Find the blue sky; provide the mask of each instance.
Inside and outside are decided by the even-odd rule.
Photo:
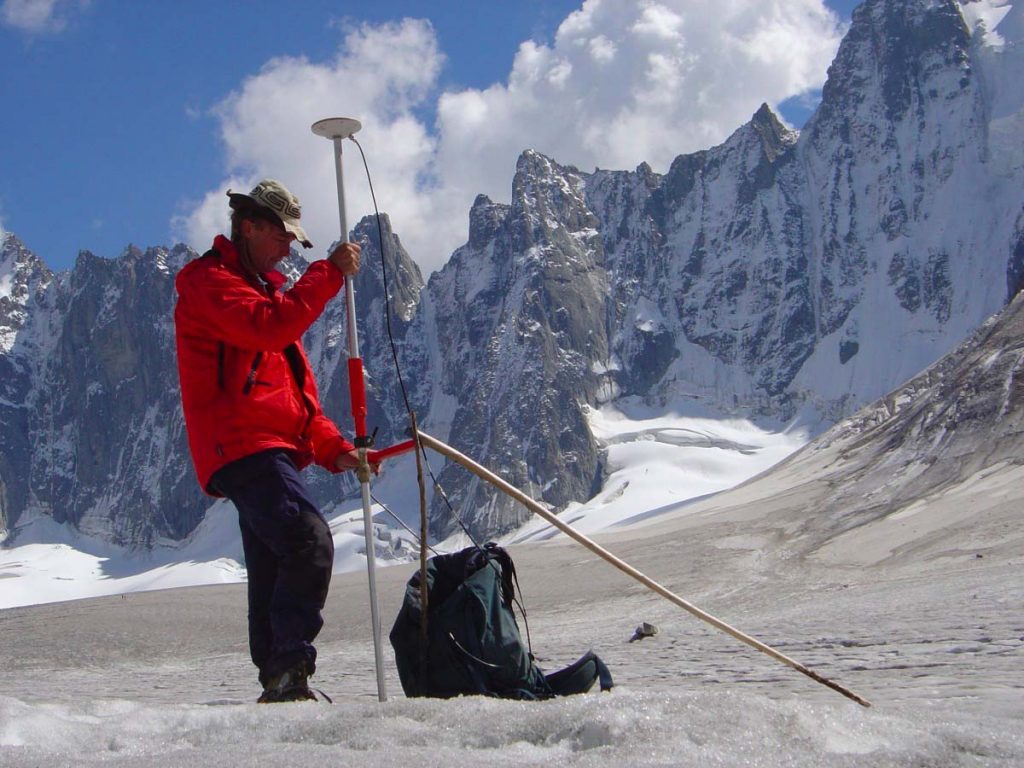
[[[417,2],[386,0],[364,5],[322,0],[283,3],[204,0],[3,0],[0,9],[0,227],[17,235],[54,269],[68,269],[81,248],[112,258],[130,243],[144,247],[185,241],[200,249],[223,224],[226,187],[245,188],[264,176],[277,176],[301,196],[317,256],[338,233],[330,145],[307,131],[314,120],[343,113],[359,118],[381,208],[390,212],[396,230],[424,268],[433,269],[464,239],[468,209],[478,191],[507,201],[517,155],[529,147],[581,168],[632,168],[643,160],[662,172],[676,154],[706,148],[723,140],[766,100],[796,124],[806,117],[796,104],[819,90],[854,2],[811,0],[518,0],[514,2]],[[365,181],[345,154],[350,223],[369,211]]]

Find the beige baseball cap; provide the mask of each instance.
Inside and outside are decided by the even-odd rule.
[[[278,219],[286,231],[293,233],[298,241],[306,248],[311,248],[312,244],[300,224],[301,210],[298,198],[294,195],[278,181],[273,179],[263,179],[248,194],[235,192],[229,189],[226,193],[230,200],[229,204],[231,208],[236,210],[254,206],[266,209]]]

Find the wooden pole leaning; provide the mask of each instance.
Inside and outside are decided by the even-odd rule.
[[[478,477],[491,484],[514,499],[570,537],[640,583],[691,614],[742,642],[794,669],[865,707],[871,707],[870,702],[848,689],[824,677],[768,645],[720,620],[687,601],[606,550],[588,537],[572,528],[521,491],[452,447],[419,430],[418,439],[423,445],[459,464]]]

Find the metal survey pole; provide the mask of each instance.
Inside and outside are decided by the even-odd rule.
[[[367,436],[366,418],[367,412],[363,366],[359,351],[353,279],[345,278],[347,316],[349,389],[355,430],[355,445],[358,451],[359,465],[356,471],[361,487],[365,541],[378,697],[381,702],[387,700],[383,666],[382,638],[375,575],[375,561],[369,480],[370,470],[367,455],[372,440]],[[347,242],[348,232],[344,193],[342,153],[342,140],[349,138],[361,128],[360,121],[349,118],[328,118],[315,122],[311,128],[313,133],[332,140],[334,149],[341,239]]]

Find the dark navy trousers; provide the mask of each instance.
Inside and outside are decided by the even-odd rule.
[[[333,565],[334,545],[328,524],[310,496],[295,465],[286,450],[268,450],[242,458],[218,470],[210,481],[213,489],[230,499],[237,509],[248,576],[248,616],[251,659],[259,670],[260,681],[265,687],[271,678],[305,661],[309,674],[315,670],[316,652],[313,642],[323,625],[322,610],[326,601]]]

